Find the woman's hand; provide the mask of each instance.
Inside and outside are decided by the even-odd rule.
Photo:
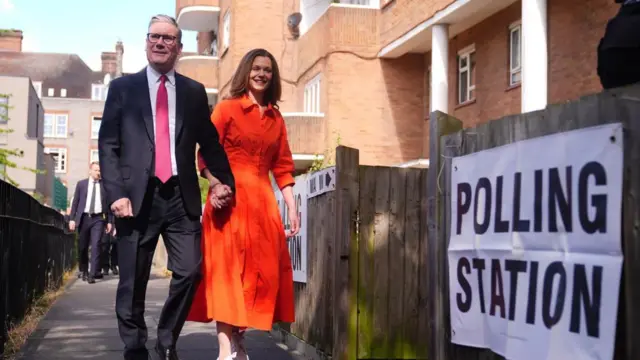
[[[220,184],[215,184],[212,188],[210,199],[211,203],[215,209],[220,209],[227,206],[230,202],[232,197],[232,192],[230,187],[226,185]]]
[[[298,216],[298,214],[295,208],[288,210],[288,217],[290,225],[290,229],[286,234],[287,237],[292,237],[298,234],[298,233],[300,229],[300,220]]]

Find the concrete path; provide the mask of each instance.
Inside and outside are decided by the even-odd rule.
[[[122,353],[123,345],[118,335],[114,309],[115,293],[118,280],[116,276],[110,275],[92,285],[79,280],[75,281],[57,301],[24,346],[18,358],[30,360],[88,359],[105,360],[116,360],[123,359]],[[186,323],[177,346],[181,360],[216,360],[218,352],[214,324]],[[276,344],[267,332],[251,331],[246,334],[246,344],[251,360],[292,360],[297,359],[281,344]],[[146,322],[149,329],[149,340],[146,346],[151,349],[155,346],[156,328],[161,308],[168,293],[169,279],[152,276],[147,293]]]

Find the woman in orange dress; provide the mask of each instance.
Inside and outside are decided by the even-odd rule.
[[[299,222],[293,193],[294,177],[294,163],[288,142],[285,124],[278,107],[281,95],[281,82],[277,64],[274,57],[265,49],[255,49],[246,54],[241,61],[232,80],[229,98],[217,104],[211,118],[220,135],[220,141],[227,153],[236,182],[236,191],[227,205],[223,196],[217,197],[218,191],[209,191],[210,201],[206,204],[202,220],[203,277],[187,320],[199,322],[216,321],[221,360],[249,358],[241,341],[246,328],[270,331],[274,322],[294,322],[293,274],[286,238],[298,234]],[[270,171],[282,192],[292,229],[286,234],[270,180]],[[215,183],[216,179],[206,170],[202,158],[198,156],[200,173]]]

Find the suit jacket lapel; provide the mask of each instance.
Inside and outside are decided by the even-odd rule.
[[[78,209],[76,210],[80,217],[81,217],[84,212],[88,194],[88,181],[86,178],[82,183],[78,184],[80,185],[80,191],[78,205]]]
[[[155,144],[154,137],[154,132],[153,115],[151,106],[152,106],[150,99],[149,87],[147,78],[146,73],[146,67],[137,74],[139,103],[140,104],[143,117],[148,136],[152,144]]]
[[[176,73],[175,77],[176,81],[176,99],[175,140],[176,144],[177,144],[184,126],[184,112],[186,100],[186,90],[187,92],[186,83],[183,78],[180,74]]]

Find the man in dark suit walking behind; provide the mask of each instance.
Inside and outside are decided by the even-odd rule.
[[[70,216],[69,227],[71,231],[78,230],[79,236],[78,246],[79,262],[79,269],[83,280],[91,284],[95,283],[95,278],[102,278],[100,257],[101,251],[101,240],[104,233],[111,231],[113,221],[111,212],[107,204],[104,187],[101,178],[100,167],[97,162],[91,162],[90,167],[89,178],[78,182],[75,189]],[[90,268],[89,265],[89,256],[88,251],[91,247],[91,251]]]
[[[201,211],[200,191],[195,163],[196,142],[209,169],[216,179],[210,185],[215,196],[228,201],[235,186],[228,159],[219,141],[219,136],[209,117],[208,101],[204,85],[174,72],[174,65],[182,50],[181,32],[174,18],[164,15],[158,15],[151,18],[146,41],[146,52],[149,65],[140,72],[118,78],[111,82],[105,105],[99,136],[99,156],[109,203],[116,217],[120,276],[116,299],[116,310],[120,335],[125,345],[124,359],[147,359],[148,353],[145,346],[148,336],[144,318],[145,296],[153,255],[160,234],[162,235],[169,257],[168,266],[172,273],[169,294],[159,318],[157,340],[154,352],[163,360],[178,360],[175,346],[185,321],[201,276]]]

